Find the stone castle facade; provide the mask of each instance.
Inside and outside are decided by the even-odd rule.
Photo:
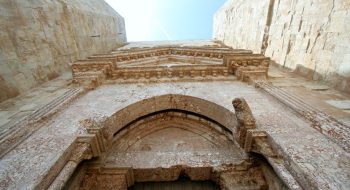
[[[106,44],[102,52],[91,49],[87,56],[72,59],[63,67],[70,67],[71,74],[64,74],[31,90],[23,90],[18,97],[3,96],[5,100],[0,105],[0,189],[147,189],[158,188],[193,189],[343,189],[350,188],[350,128],[349,95],[318,82],[304,78],[294,72],[280,68],[263,52],[236,48],[225,40],[134,43],[120,45],[126,41],[125,33],[120,38]],[[63,6],[70,14],[64,14],[67,19],[77,18],[75,9],[82,10],[80,6],[97,3],[96,12],[109,10],[107,17],[115,22],[108,23],[119,31],[124,31],[124,25],[117,22],[121,17],[106,5],[91,1],[73,1]],[[4,81],[3,95],[12,86]],[[230,4],[229,0],[217,15],[222,14]],[[93,19],[104,19],[106,15],[96,14]],[[80,48],[81,42],[89,39],[80,38],[75,42]],[[82,11],[79,18],[85,18],[89,11]],[[228,26],[216,23],[216,28]],[[16,3],[5,3],[9,8]],[[56,61],[67,61],[53,56]],[[91,47],[98,48],[101,44],[97,43]],[[275,4],[270,5],[269,12]]]

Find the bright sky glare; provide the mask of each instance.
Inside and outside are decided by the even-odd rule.
[[[172,40],[208,39],[212,39],[213,17],[214,13],[223,5],[226,0],[104,0],[108,3],[125,19],[127,37],[128,41],[149,41]]]

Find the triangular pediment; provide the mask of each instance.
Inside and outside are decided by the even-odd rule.
[[[216,65],[223,64],[223,60],[222,59],[214,58],[200,57],[181,55],[159,55],[157,56],[148,57],[141,59],[134,59],[122,61],[117,63],[118,68],[119,67],[155,67],[157,66],[162,67],[183,66],[204,65]]]
[[[72,67],[74,82],[89,86],[95,86],[100,84],[107,79],[108,81],[125,82],[159,82],[161,79],[173,81],[190,80],[236,80],[236,76],[243,80],[248,75],[254,75],[255,78],[265,78],[268,69],[269,59],[259,54],[253,54],[250,50],[234,49],[223,46],[221,47],[186,47],[180,46],[176,47],[172,46],[161,46],[159,47],[154,47],[123,49],[119,49],[108,54],[99,54],[90,57],[86,60],[73,63]]]

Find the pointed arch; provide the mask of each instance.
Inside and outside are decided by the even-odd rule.
[[[156,96],[133,103],[117,111],[111,116],[106,119],[103,123],[103,135],[106,140],[111,141],[114,135],[114,134],[118,133],[121,129],[139,118],[143,117],[150,114],[167,110],[178,110],[195,114],[197,114],[203,117],[207,118],[220,124],[227,130],[235,134],[238,123],[234,112],[231,111],[226,108],[219,105],[210,101],[200,98],[192,96],[177,94],[167,94],[165,95]]]

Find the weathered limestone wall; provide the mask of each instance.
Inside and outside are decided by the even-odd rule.
[[[256,1],[252,5],[252,1],[242,0],[228,0],[217,12],[214,17],[214,38],[218,39],[222,41],[226,44],[236,49],[242,48],[251,50],[255,52],[260,52],[261,47],[261,43],[256,43],[262,41],[264,35],[264,31],[268,10],[269,2],[266,0],[262,0]]]
[[[249,1],[242,4],[233,0],[229,0],[217,13],[215,17],[215,23],[214,38],[224,41],[227,44],[236,48],[246,48],[251,49],[257,53],[261,52],[270,57],[279,64],[294,70],[307,77],[317,80],[324,80],[338,89],[350,93],[350,2],[347,0],[329,0],[307,1],[287,0],[283,1],[279,0],[269,0]],[[262,38],[265,29],[267,35]],[[236,28],[242,28],[239,32]],[[270,10],[268,4],[272,5]],[[265,27],[260,25],[265,23]]]
[[[107,3],[102,0],[57,0],[53,1],[45,0],[37,0],[33,1],[23,0],[0,0],[0,102],[15,96],[44,82],[57,77],[65,70],[69,69],[69,63],[78,59],[82,59],[91,54],[106,52],[117,47],[126,41],[126,34],[125,30],[124,19],[110,7]]]

